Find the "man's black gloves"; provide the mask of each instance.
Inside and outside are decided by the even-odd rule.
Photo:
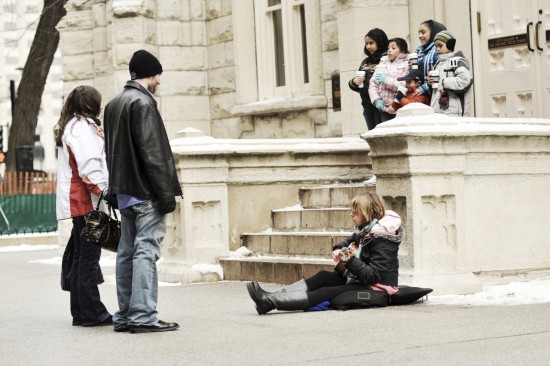
[[[158,201],[157,210],[158,212],[162,214],[166,214],[170,213],[174,211],[176,207],[176,201],[174,196],[170,196],[166,197],[159,197]]]

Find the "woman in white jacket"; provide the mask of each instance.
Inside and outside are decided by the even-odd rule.
[[[102,279],[99,263],[101,248],[82,239],[80,235],[85,222],[85,216],[97,203],[102,192],[108,187],[108,172],[106,164],[104,137],[98,117],[101,110],[101,94],[92,86],[78,86],[69,95],[63,107],[55,132],[55,139],[58,151],[56,206],[57,220],[72,218],[73,226],[68,246],[73,248],[73,259],[69,275],[70,287],[70,304],[73,326],[85,326],[112,325],[112,318],[100,298],[98,284]]]

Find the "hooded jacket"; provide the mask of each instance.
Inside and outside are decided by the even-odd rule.
[[[430,34],[430,39],[425,47],[421,45],[417,47],[416,52],[418,55],[418,67],[423,70],[425,82],[419,87],[422,93],[430,95],[431,91],[427,82],[428,72],[434,69],[434,67],[438,60],[439,56],[434,44],[434,39],[436,34],[446,29],[445,25],[438,22],[432,20],[432,28]]]
[[[378,109],[374,106],[371,102],[369,95],[369,82],[371,78],[375,71],[376,66],[380,63],[381,57],[386,53],[376,53],[378,54],[368,56],[362,61],[358,71],[365,71],[365,79],[363,84],[363,88],[359,88],[353,81],[353,77],[348,83],[350,89],[360,94],[363,108],[374,111]]]
[[[127,81],[123,91],[112,99],[105,107],[104,121],[106,138],[107,165],[111,176],[109,193],[129,195],[144,200],[158,200],[164,198],[172,198],[182,194],[181,188],[177,178],[173,155],[163,121],[157,108],[157,103],[148,90],[135,81]]]
[[[58,220],[86,215],[91,210],[96,207],[100,194],[107,186],[109,177],[105,160],[104,137],[103,132],[93,120],[83,117],[74,116],[67,124],[62,135],[62,146],[58,148],[57,182],[56,193],[56,215]],[[99,209],[106,210],[103,201]]]
[[[394,61],[390,61],[387,56],[382,57],[379,65],[384,66],[384,75],[387,77],[384,83],[377,82],[375,77],[371,77],[369,84],[369,94],[372,104],[378,99],[380,99],[384,102],[385,108],[385,112],[391,114],[395,114],[396,110],[392,106],[393,100],[399,86],[405,86],[405,81],[397,81],[397,78],[402,77],[407,72],[408,68],[407,54],[401,52]]]
[[[362,230],[357,231],[348,238],[335,245],[333,250],[349,246],[352,242],[364,244],[360,254],[360,258],[355,257],[351,257],[346,265],[346,269],[355,276],[359,282],[371,285],[398,286],[398,273],[399,267],[398,254],[399,246],[404,237],[404,231],[401,225],[401,219],[397,213],[387,210],[385,216],[367,233]]]
[[[441,113],[452,116],[469,116],[471,101],[471,86],[473,83],[473,78],[469,66],[468,60],[461,51],[440,55],[439,61],[435,66],[435,70],[439,71],[439,84],[444,87],[444,92],[449,99],[442,102],[442,99],[446,96],[441,94],[438,90],[434,88],[432,97],[431,106],[436,113]]]

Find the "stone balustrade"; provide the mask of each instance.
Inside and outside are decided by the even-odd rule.
[[[179,132],[177,138],[171,142],[184,198],[168,222],[167,236],[163,243],[163,260],[159,267],[159,278],[168,281],[192,282],[217,279],[213,277],[206,278],[191,268],[196,263],[215,263],[218,258],[226,256],[240,245],[240,235],[244,232],[256,232],[271,228],[271,210],[295,205],[299,203],[298,191],[303,185],[312,184],[360,181],[369,176],[371,164],[368,154],[368,144],[359,138],[293,139],[218,139],[205,135],[202,131],[188,128]]]

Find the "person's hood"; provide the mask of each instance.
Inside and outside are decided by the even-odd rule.
[[[430,20],[432,21],[432,27],[429,42],[428,40],[428,45],[432,44],[434,40],[436,34],[444,30],[447,30],[446,26],[434,20]]]
[[[408,54],[406,53],[400,53],[393,62],[401,62],[407,59]],[[381,58],[380,62],[390,63],[391,65],[392,61],[390,61],[387,54],[386,54]]]
[[[459,59],[467,64],[469,68],[469,62],[465,55],[464,55],[462,51],[457,51],[455,52],[444,54],[440,54],[439,57],[439,62],[445,62],[450,59],[455,58]]]
[[[387,54],[385,50],[384,52],[376,53],[372,55],[367,55],[368,63],[373,64],[378,64],[381,60],[383,57],[387,56]]]
[[[395,212],[390,210],[386,210],[383,218],[378,221],[372,228],[368,233],[374,237],[379,237],[387,239],[398,244],[403,240],[404,236],[404,231],[402,227],[401,228],[402,222],[401,217]]]

